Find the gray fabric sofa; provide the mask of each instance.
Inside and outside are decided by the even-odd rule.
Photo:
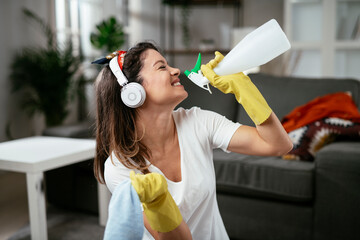
[[[284,160],[279,157],[268,157],[250,156],[232,153],[228,154],[220,150],[214,151],[214,161],[217,179],[218,204],[227,230],[232,239],[245,239],[249,240],[258,239],[317,239],[360,239],[360,142],[335,142],[325,147],[318,152],[314,162]],[[356,104],[360,107],[360,82],[356,80],[344,79],[311,79],[288,77],[279,77],[262,74],[251,74],[251,79],[264,96],[275,113],[281,119],[295,107],[302,105],[316,97],[335,92],[350,91]],[[225,95],[215,89],[212,95],[184,80],[182,81],[189,93],[188,99],[183,102],[182,106],[186,108],[196,105],[206,109],[213,110],[243,124],[253,125],[243,108],[237,103],[232,95]]]
[[[227,230],[231,239],[243,239],[247,240],[262,239],[272,239],[277,240],[284,239],[312,239],[316,240],[327,239],[360,239],[360,142],[335,142],[325,147],[318,152],[314,162],[284,160],[279,157],[268,157],[250,156],[232,153],[226,153],[220,150],[214,150],[214,161],[217,180],[217,188],[219,208]],[[261,74],[251,74],[251,78],[267,100],[273,110],[280,119],[294,108],[324,94],[342,91],[350,91],[356,104],[360,107],[360,81],[348,79],[311,79],[288,77],[280,77]],[[249,125],[253,125],[246,113],[236,101],[233,95],[226,95],[213,88],[212,95],[196,86],[183,76],[181,81],[190,96],[179,106],[186,108],[196,106],[217,112],[234,121]],[[77,137],[76,131],[82,136],[86,136],[83,126],[78,125],[75,132],[66,127],[47,129],[45,135]],[[95,187],[89,190],[95,192],[90,196],[96,197]],[[52,199],[61,203],[58,197],[53,195]],[[88,126],[86,129],[91,132],[92,128]],[[48,181],[47,186],[54,184]],[[52,177],[53,182],[58,177]]]

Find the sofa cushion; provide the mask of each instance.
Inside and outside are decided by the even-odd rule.
[[[313,198],[314,172],[314,163],[298,161],[285,161],[278,157],[269,157],[251,156],[234,153],[226,153],[221,150],[214,150],[214,161],[217,184],[217,191],[223,193],[236,194],[250,196],[270,198],[298,202],[310,202]]]

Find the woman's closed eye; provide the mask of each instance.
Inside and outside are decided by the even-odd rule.
[[[161,65],[160,67],[159,65],[159,69],[166,69],[166,66],[165,65]]]

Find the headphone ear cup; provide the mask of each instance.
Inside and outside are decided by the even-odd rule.
[[[132,82],[123,86],[121,90],[121,98],[124,104],[129,107],[134,108],[140,107],[144,102],[146,98],[146,93],[142,85],[138,83]]]

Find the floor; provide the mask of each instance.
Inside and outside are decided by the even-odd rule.
[[[28,210],[26,186],[26,178],[25,174],[0,171],[0,240],[30,240],[30,232]],[[104,227],[99,226],[97,216],[82,213],[70,212],[62,209],[58,209],[48,205],[47,208],[48,240],[81,240],[102,239],[104,231]]]
[[[0,174],[0,234],[0,240],[4,240],[7,239],[20,229],[24,227],[29,224],[28,208],[27,201],[26,182],[26,178],[25,174],[1,171]]]

